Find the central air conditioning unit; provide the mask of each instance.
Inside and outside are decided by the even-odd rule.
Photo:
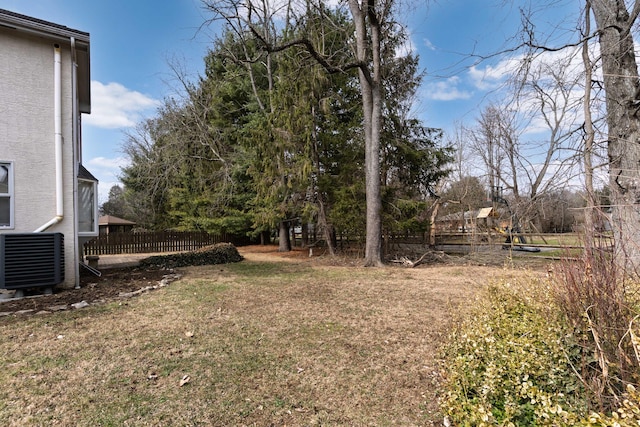
[[[64,269],[64,235],[60,233],[26,233],[22,234],[0,234],[0,288],[9,289],[22,289],[38,287],[52,287],[63,282],[65,278]]]

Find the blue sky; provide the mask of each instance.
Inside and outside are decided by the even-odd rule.
[[[198,32],[198,28],[204,19],[199,0],[0,0],[0,8],[45,20],[90,33],[91,41],[92,115],[83,115],[83,162],[100,181],[100,202],[105,201],[110,187],[117,182],[117,176],[124,157],[121,149],[125,131],[129,130],[144,117],[153,115],[158,102],[170,94],[176,86],[172,79],[169,63],[176,60],[185,65],[191,75],[195,76],[203,70],[203,59],[210,39],[204,32]]]
[[[163,98],[172,94],[177,86],[168,63],[178,61],[194,79],[203,69],[203,58],[211,41],[212,30],[197,31],[207,17],[199,0],[0,0],[1,8],[91,33],[92,115],[83,117],[83,161],[100,181],[100,201],[104,202],[111,186],[116,183],[120,165],[125,161],[121,148],[127,131],[143,118],[153,115],[156,107]],[[475,66],[468,53],[485,54],[499,50],[515,32],[520,20],[517,9],[502,6],[501,0],[440,0],[427,2],[415,1],[411,10],[405,11],[399,20],[407,23],[410,31],[412,48],[418,52],[428,75],[416,103],[416,111],[428,126],[451,129],[455,121],[472,121],[493,85],[504,77],[499,57]]]

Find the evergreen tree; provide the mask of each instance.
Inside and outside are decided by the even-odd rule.
[[[154,228],[198,229],[217,232],[262,234],[279,227],[281,248],[287,250],[288,228],[294,223],[315,225],[316,237],[326,241],[332,253],[337,235],[364,238],[366,230],[365,168],[363,118],[358,76],[351,73],[328,74],[306,47],[296,45],[278,52],[265,51],[243,33],[230,25],[215,43],[205,59],[205,75],[194,83],[186,84],[183,99],[166,99],[155,118],[142,122],[136,134],[131,134],[125,148],[132,162],[123,171],[126,194],[139,205],[138,210]],[[398,57],[396,53],[404,37],[399,26],[388,30],[398,32],[385,46],[385,115],[382,153],[385,217],[385,228],[391,231],[416,227],[414,218],[421,217],[430,186],[445,173],[442,168],[448,158],[447,151],[438,147],[439,131],[427,128],[409,114],[410,102],[420,82],[415,56]],[[264,26],[257,29],[265,39],[294,40],[302,34],[315,34],[310,40],[316,53],[335,56],[331,46],[351,44],[351,22],[343,11],[309,9],[297,26]]]

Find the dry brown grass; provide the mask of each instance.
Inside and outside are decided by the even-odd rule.
[[[82,310],[23,318],[10,317],[0,320],[0,424],[8,426],[42,425],[85,426],[289,425],[433,425],[443,421],[437,410],[439,349],[459,310],[471,304],[475,295],[494,276],[514,273],[495,267],[457,266],[367,269],[354,266],[329,266],[296,257],[274,259],[274,254],[243,253],[248,259],[236,265],[185,268],[185,277],[169,287],[123,302],[115,302]],[[189,382],[180,386],[186,375]]]

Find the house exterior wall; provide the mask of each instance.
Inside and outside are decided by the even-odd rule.
[[[0,233],[32,232],[56,216],[54,109],[54,42],[43,38],[21,34],[0,27],[0,105],[2,109],[0,116],[0,161],[13,161],[14,193],[14,228],[10,230],[0,230]],[[71,287],[76,285],[75,221],[74,208],[75,164],[72,130],[72,66],[70,45],[58,42],[61,48],[63,167],[63,188],[64,216],[61,222],[50,227],[46,232],[62,232],[65,237],[65,283],[60,286]]]

